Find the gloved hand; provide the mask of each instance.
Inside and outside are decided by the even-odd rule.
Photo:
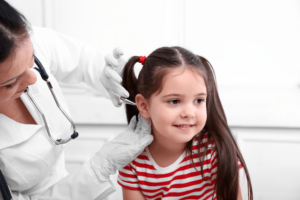
[[[101,84],[105,87],[110,96],[112,102],[113,102],[114,106],[118,107],[122,105],[123,104],[119,101],[121,96],[127,98],[129,97],[129,94],[127,90],[125,90],[121,84],[122,80],[121,75],[121,73],[126,63],[126,62],[122,56],[124,54],[122,48],[118,47],[113,50],[113,55],[111,54],[105,56],[105,62],[106,62],[105,66],[100,75],[100,80]]]
[[[153,141],[153,137],[151,134],[151,124],[139,114],[139,120],[136,124],[136,116],[133,117],[130,122],[126,131],[120,134],[115,138],[107,143],[94,155],[90,161],[92,167],[94,171],[97,175],[100,180],[104,181],[108,180],[110,175],[115,174],[117,170],[124,167],[134,159]]]

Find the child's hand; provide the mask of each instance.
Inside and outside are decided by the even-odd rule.
[[[153,136],[151,134],[151,126],[149,122],[141,116],[139,116],[139,120],[137,124],[135,115],[131,120],[126,131],[120,134],[115,138],[104,145],[93,157],[90,162],[92,167],[100,180],[108,180],[110,175],[115,174],[118,169],[124,167],[140,154],[153,140]]]

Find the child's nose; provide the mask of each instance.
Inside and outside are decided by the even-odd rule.
[[[194,104],[188,104],[184,106],[183,107],[180,117],[181,116],[183,118],[193,118],[195,115],[195,109],[193,105]]]

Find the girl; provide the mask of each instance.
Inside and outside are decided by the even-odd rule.
[[[245,199],[253,199],[250,177],[243,157],[232,135],[219,97],[215,80],[214,70],[208,60],[180,47],[164,47],[156,50],[147,57],[132,57],[125,66],[123,74],[123,87],[130,92],[129,100],[136,102],[137,108],[130,105],[126,105],[127,120],[140,113],[144,118],[151,120],[154,140],[137,158],[119,172],[118,183],[122,186],[124,199],[219,199],[224,200]],[[139,61],[144,65],[137,79],[134,74],[134,65]],[[242,180],[238,177],[246,177],[247,183]],[[244,189],[248,190],[242,199]]]

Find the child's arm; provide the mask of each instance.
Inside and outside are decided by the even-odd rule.
[[[124,188],[122,188],[123,194],[123,200],[145,200],[145,198],[140,190],[131,190]]]

